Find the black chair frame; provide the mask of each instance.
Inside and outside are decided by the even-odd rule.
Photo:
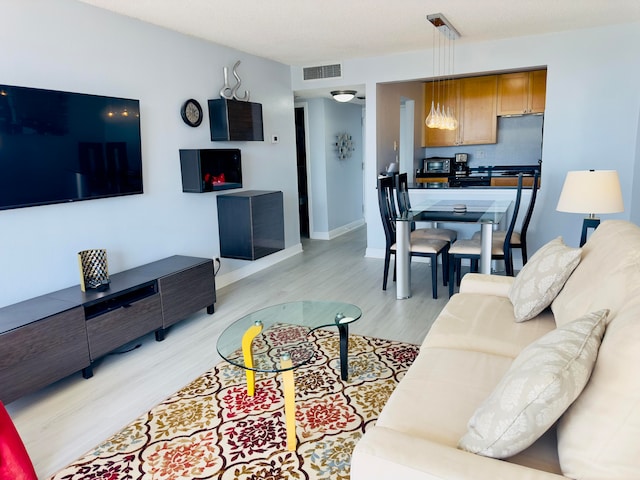
[[[395,260],[396,250],[394,246],[396,243],[396,219],[397,215],[395,207],[394,194],[395,182],[393,177],[383,177],[378,180],[378,198],[381,218],[385,234],[386,245],[385,252],[383,284],[382,289],[386,291],[391,255],[394,255],[394,274],[393,279],[396,280],[396,273]],[[443,285],[447,286],[447,278],[446,273],[448,269],[448,254],[449,244],[446,244],[441,250],[435,253],[427,253],[412,251],[410,253],[411,257],[415,256],[426,257],[430,258],[432,274],[432,297],[437,300],[437,276],[438,272],[437,263],[437,258],[441,253],[443,261]]]
[[[514,274],[511,246],[511,239],[515,226],[521,202],[523,178],[522,174],[518,174],[517,190],[513,213],[506,232],[503,244],[503,255],[491,255],[492,260],[504,260],[506,273],[509,277]],[[478,272],[478,265],[480,258],[480,254],[459,253],[449,252],[449,296],[453,296],[454,282],[454,272],[457,272],[455,282],[459,286],[461,277],[461,262],[462,258],[471,260],[471,272]]]

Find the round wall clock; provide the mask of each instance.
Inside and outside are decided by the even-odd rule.
[[[200,105],[197,101],[193,99],[189,99],[182,105],[181,110],[181,116],[184,122],[188,125],[192,127],[196,127],[200,125],[202,121],[203,114],[202,109]]]

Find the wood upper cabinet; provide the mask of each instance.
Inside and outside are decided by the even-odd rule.
[[[497,105],[496,100],[498,79],[496,75],[466,78],[460,80],[460,108],[462,121],[460,122],[459,145],[488,144],[493,144],[497,142]]]
[[[423,145],[427,147],[484,144],[492,144],[497,142],[497,112],[496,108],[497,96],[497,75],[473,77],[449,81],[440,85],[440,94],[438,98],[437,81],[435,87],[435,105],[440,99],[440,105],[444,104],[451,108],[458,121],[458,128],[454,130],[444,130],[428,128],[424,125]],[[424,118],[429,114],[434,91],[432,82],[427,82],[424,87],[425,105]]]
[[[497,115],[506,115],[536,113],[543,113],[545,109],[546,91],[546,69],[526,72],[519,72],[499,75],[498,87]]]

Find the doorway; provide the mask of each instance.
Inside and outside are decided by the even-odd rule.
[[[299,203],[299,214],[300,236],[308,239],[310,235],[309,216],[308,179],[307,166],[306,138],[305,121],[305,111],[304,107],[295,107],[296,152],[297,164],[298,193]]]

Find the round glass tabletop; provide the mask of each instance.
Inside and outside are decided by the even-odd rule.
[[[309,362],[315,354],[315,346],[308,336],[310,332],[319,328],[334,326],[345,329],[347,325],[359,319],[362,313],[359,307],[347,303],[323,301],[299,301],[270,306],[249,314],[237,320],[224,330],[217,341],[217,352],[229,363],[250,370],[265,372],[276,372],[294,368]],[[252,358],[248,363],[243,350],[243,338],[249,342]],[[283,368],[280,361],[288,356],[292,359],[292,367]]]

